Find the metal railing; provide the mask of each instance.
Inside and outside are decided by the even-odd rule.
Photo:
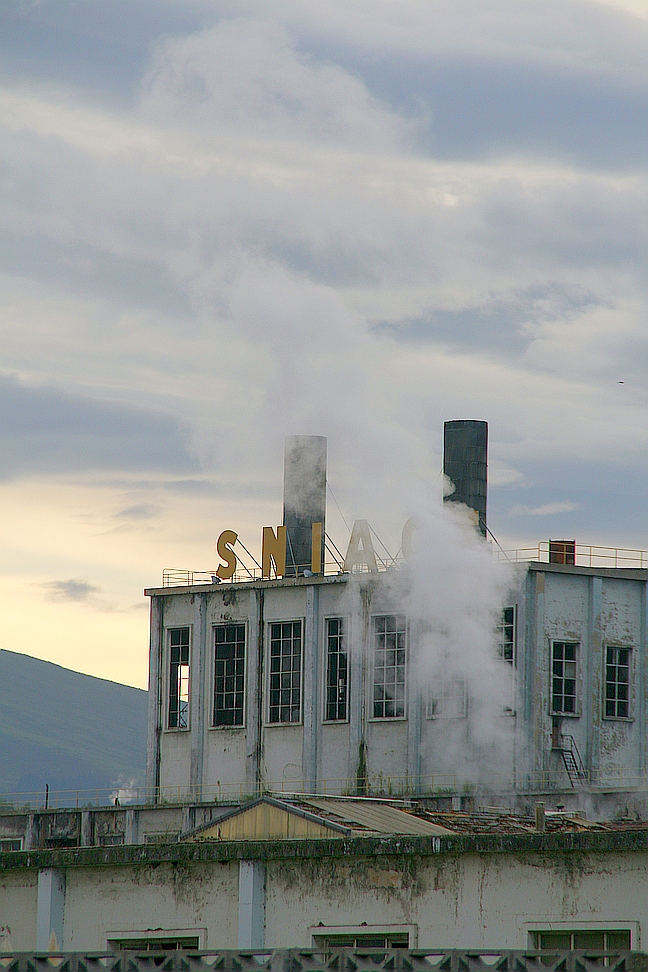
[[[618,972],[648,972],[648,954],[641,952],[590,949],[576,950],[444,949],[358,948],[265,949],[244,951],[227,949],[204,951],[182,949],[165,951],[123,951],[74,953],[58,952],[36,953],[32,952],[0,953],[0,967],[6,972],[50,972],[54,969],[63,969],[67,972],[149,972],[160,969],[170,972],[278,972],[432,972],[485,972],[492,969],[501,972],[533,972],[556,970],[563,972],[588,972],[605,968]]]
[[[162,574],[162,587],[190,586],[202,584],[239,583],[258,581],[264,579],[260,568],[254,566],[249,568],[237,568],[231,579],[226,581],[220,581],[216,574],[216,570],[204,571],[170,568],[164,568]],[[381,572],[400,568],[403,562],[402,558],[387,559],[376,556],[377,571]],[[328,576],[348,574],[342,567],[340,563],[333,561],[327,561],[324,566],[323,575]],[[310,565],[306,566],[297,565],[297,576],[314,576],[310,572]],[[353,569],[352,573],[367,573],[369,569],[362,565]],[[283,575],[283,579],[290,579],[295,577],[295,569],[291,567],[291,572]],[[277,579],[273,573],[270,578],[264,578],[272,580]]]
[[[576,543],[575,548],[575,566],[627,568],[648,568],[648,551],[639,549],[584,544]],[[498,559],[514,562],[528,562],[532,561],[550,563],[550,541],[541,541],[536,546],[509,550],[497,550]]]
[[[21,810],[67,810],[115,806],[145,806],[153,804],[175,805],[193,803],[235,804],[269,794],[278,797],[321,796],[360,796],[384,799],[406,799],[426,797],[460,796],[546,792],[565,792],[571,788],[566,785],[564,771],[553,770],[537,770],[522,774],[514,781],[512,777],[483,775],[471,781],[449,774],[432,774],[419,777],[375,775],[361,779],[349,778],[318,780],[315,794],[307,780],[291,780],[256,782],[223,782],[195,787],[187,785],[172,785],[149,788],[144,786],[96,789],[67,789],[40,791],[8,792],[0,795],[0,813]],[[583,769],[579,778],[583,786],[596,791],[610,791],[648,790],[648,773],[633,767],[614,767],[594,772]]]

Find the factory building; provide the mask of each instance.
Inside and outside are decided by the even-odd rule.
[[[624,808],[646,815],[647,745],[646,615],[648,564],[644,554],[622,567],[604,551],[584,551],[573,541],[552,541],[515,567],[511,588],[492,640],[503,680],[510,682],[510,693],[502,711],[502,733],[511,739],[494,778],[479,777],[480,754],[469,736],[470,692],[465,680],[453,674],[423,685],[414,665],[419,634],[406,608],[407,563],[377,557],[367,522],[355,521],[348,550],[331,571],[325,570],[326,519],[326,439],[294,435],[286,443],[283,525],[263,530],[263,563],[242,576],[234,555],[236,534],[225,530],[217,546],[223,562],[212,577],[167,573],[164,587],[151,589],[150,699],[147,788],[153,799],[223,800],[255,796],[261,792],[451,795],[456,806],[490,798],[524,807],[543,792],[572,807],[583,803],[604,817]],[[488,544],[486,513],[487,423],[460,421],[445,423],[444,470],[456,488],[445,500],[472,510],[477,528]],[[467,757],[461,774],[448,759],[449,741]],[[411,521],[402,530],[405,556],[415,526]]]

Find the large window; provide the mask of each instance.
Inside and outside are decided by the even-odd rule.
[[[168,728],[188,728],[189,712],[190,667],[189,659],[190,643],[190,627],[184,627],[169,630],[169,684],[168,707]]]
[[[347,719],[348,703],[348,659],[345,640],[344,622],[342,618],[328,618],[326,622],[326,686],[325,721],[342,721]]]
[[[466,683],[464,679],[459,677],[444,677],[436,680],[430,687],[428,698],[427,713],[427,718],[449,718],[453,719],[466,717],[468,704]]]
[[[214,627],[215,646],[214,663],[214,692],[213,725],[217,727],[222,726],[239,727],[243,726],[244,718],[245,632],[245,624],[225,624]]]
[[[630,684],[631,648],[625,647],[606,646],[605,702],[605,716],[609,718],[630,718]]]
[[[302,657],[302,621],[270,623],[270,665],[269,688],[269,722],[283,724],[299,723],[301,719],[301,679]]]
[[[552,642],[552,679],[551,710],[556,714],[577,715],[577,677],[578,643]]]
[[[501,620],[497,628],[498,648],[500,656],[503,660],[513,665],[515,661],[516,629],[516,610],[514,606],[503,608]]]
[[[373,617],[374,678],[373,683],[373,718],[403,718],[405,713],[406,643],[406,619],[404,615],[386,615]]]

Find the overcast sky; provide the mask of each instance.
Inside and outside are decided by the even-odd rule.
[[[0,327],[0,453],[1,529],[0,646],[136,685],[147,683],[147,613],[142,588],[159,585],[162,567],[211,569],[217,562],[213,543],[223,528],[233,528],[257,550],[263,525],[280,523],[283,439],[289,433],[328,435],[330,484],[346,520],[367,516],[387,545],[397,550],[401,523],[431,497],[438,502],[443,419],[484,418],[490,425],[489,525],[504,548],[532,545],[551,536],[614,546],[648,548],[647,479],[646,175],[648,6],[644,0],[5,0],[0,6]],[[349,537],[332,501],[328,526],[342,547]]]

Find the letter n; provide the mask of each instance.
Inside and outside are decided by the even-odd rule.
[[[271,562],[274,561],[275,571],[275,575],[278,577],[285,575],[286,559],[286,526],[278,526],[276,537],[272,527],[264,527],[262,535],[262,578],[270,578]]]

